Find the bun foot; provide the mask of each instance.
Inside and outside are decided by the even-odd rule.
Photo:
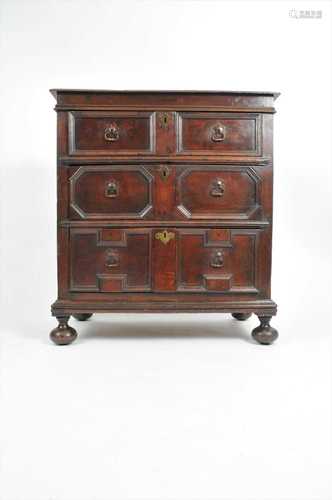
[[[278,337],[278,331],[269,325],[272,316],[266,317],[268,316],[259,316],[260,324],[259,326],[255,328],[252,332],[252,337],[259,343],[263,345],[268,345],[273,343]]]
[[[72,315],[76,320],[81,321],[85,321],[91,317],[92,317],[92,313],[77,313]]]
[[[73,342],[77,338],[77,334],[76,330],[68,325],[68,321],[70,316],[65,316],[61,317],[56,317],[59,323],[58,327],[52,330],[50,334],[51,340],[57,345],[67,345]]]
[[[244,321],[248,319],[252,314],[253,313],[232,313],[232,316],[236,319],[240,321]]]

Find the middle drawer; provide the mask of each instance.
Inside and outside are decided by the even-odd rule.
[[[109,219],[180,220],[212,220],[261,219],[263,215],[261,203],[261,180],[254,167],[249,166],[193,165],[88,165],[69,168],[69,217],[74,220]]]

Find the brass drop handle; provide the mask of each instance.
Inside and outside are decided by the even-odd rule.
[[[117,197],[119,193],[119,188],[118,183],[114,180],[110,180],[106,185],[105,192],[105,196],[111,198]]]
[[[114,267],[118,266],[119,260],[118,254],[117,253],[113,251],[109,251],[107,254],[106,259],[106,266],[109,267]]]
[[[166,245],[171,239],[174,239],[175,235],[175,233],[171,232],[169,232],[165,230],[165,231],[155,233],[155,239],[159,240],[164,244]]]
[[[225,185],[222,179],[216,179],[213,183],[210,192],[211,196],[217,197],[221,197],[224,195],[225,191]]]
[[[221,124],[217,124],[219,125],[215,125],[212,129],[211,140],[215,142],[220,142],[224,140],[225,140],[226,130],[225,126]]]
[[[105,128],[104,133],[104,137],[106,141],[113,142],[118,140],[119,138],[119,130],[116,124],[114,123],[113,122],[110,126]]]
[[[222,251],[216,251],[212,257],[210,263],[211,267],[218,268],[219,268],[223,266],[223,255]]]

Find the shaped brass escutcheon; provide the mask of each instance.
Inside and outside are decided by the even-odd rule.
[[[171,239],[174,239],[175,235],[175,233],[171,232],[169,232],[165,230],[166,231],[159,232],[155,234],[155,239],[159,240],[164,244],[166,245]]]

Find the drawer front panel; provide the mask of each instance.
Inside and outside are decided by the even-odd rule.
[[[179,232],[178,254],[178,290],[190,292],[196,291],[221,292],[226,294],[249,293],[257,294],[259,291],[257,285],[257,257],[259,230],[224,230],[186,229]]]
[[[261,199],[261,179],[255,168],[242,166],[198,165],[119,165],[91,165],[69,168],[69,217],[74,220],[115,220],[119,219],[166,220],[225,220],[229,221],[254,219],[261,220],[263,216],[263,209]]]
[[[70,255],[71,259],[70,292],[126,292],[130,291],[145,292],[220,293],[226,295],[247,294],[259,294],[257,271],[260,229],[213,229],[201,228],[183,229],[170,227],[166,229],[140,229],[72,228],[70,232]]]
[[[102,166],[93,165],[89,166],[81,166],[70,178],[70,198],[71,216],[75,219],[105,219],[142,218],[152,209],[152,183],[153,177],[144,167],[138,166]]]
[[[177,150],[179,154],[196,154],[257,156],[261,156],[261,115],[253,113],[180,113],[178,116],[178,124],[177,137],[178,141]]]
[[[177,196],[178,194],[178,210],[186,217],[190,219],[248,219],[254,216],[258,216],[261,208],[260,203],[260,178],[254,169],[246,167],[190,166],[183,169],[182,173],[178,177]]]
[[[71,229],[70,238],[70,252],[71,260],[70,291],[116,292],[123,291],[151,291],[151,279],[150,264],[151,260],[150,249],[150,230],[139,229],[135,230],[114,230],[88,228],[84,229]]]
[[[154,113],[140,112],[70,112],[68,115],[69,155],[102,155],[106,156],[119,155],[152,154],[155,149],[155,124]]]

